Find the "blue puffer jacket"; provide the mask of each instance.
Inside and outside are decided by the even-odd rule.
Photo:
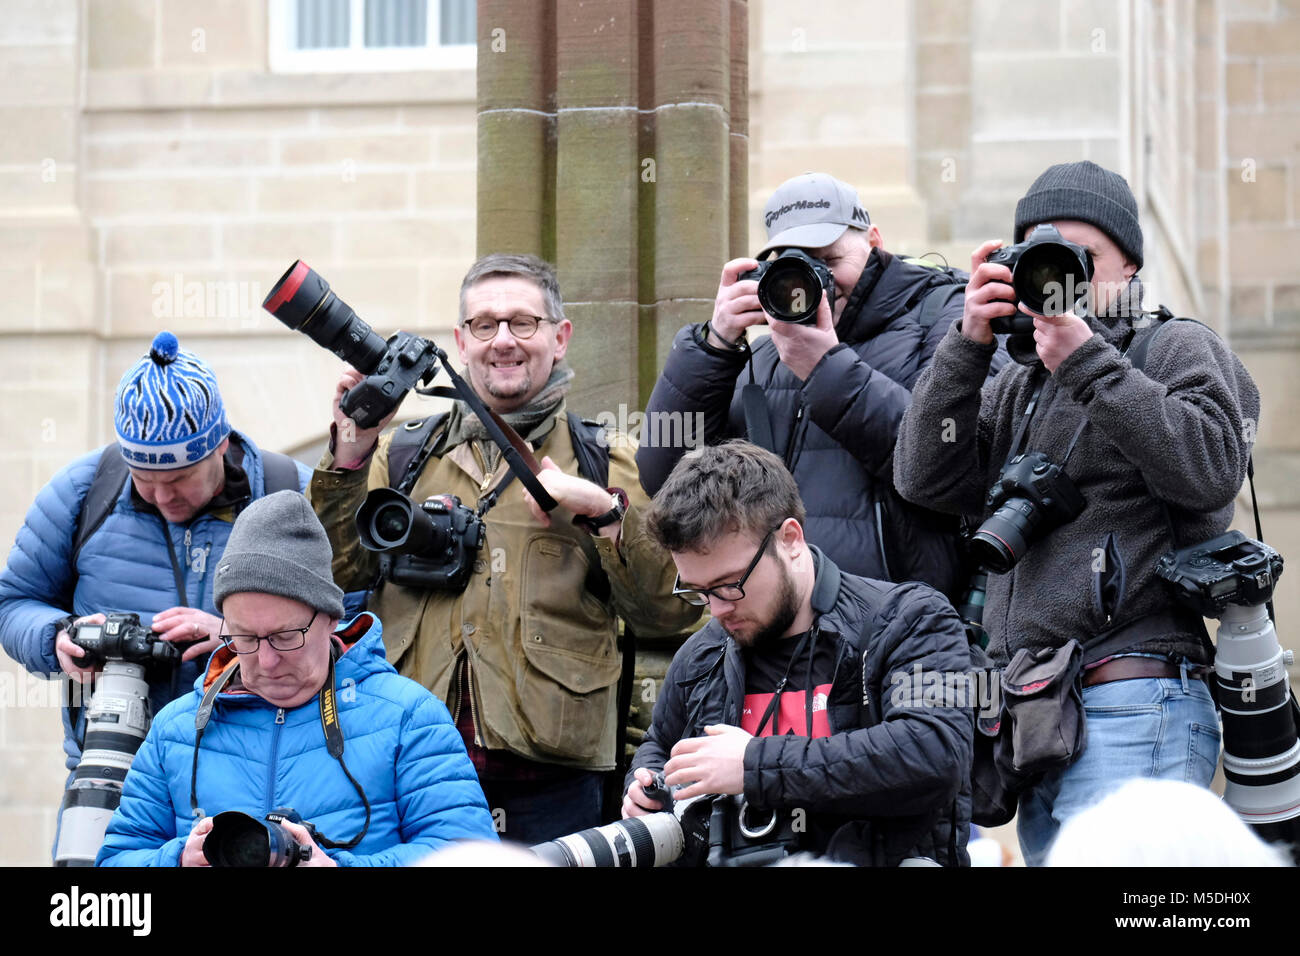
[[[61,673],[54,647],[56,623],[70,613],[78,617],[95,613],[136,613],[147,628],[155,614],[178,605],[175,577],[164,544],[164,531],[181,569],[188,605],[216,615],[211,574],[224,549],[234,520],[233,509],[201,514],[187,524],[165,523],[159,515],[135,509],[128,477],[114,508],[78,554],[75,576],[69,563],[83,504],[103,449],[82,456],[59,471],[39,493],[19,531],[0,579],[0,646],[31,673],[47,676]],[[197,679],[204,662],[195,659],[150,682],[150,703],[155,713]],[[250,501],[265,494],[261,451],[247,438],[232,431],[230,447],[243,450],[242,467],[249,477]],[[84,708],[74,729],[64,708],[65,751],[69,770],[78,762],[84,727]],[[298,464],[299,490],[305,490],[311,478],[311,469]]]
[[[427,690],[399,675],[386,659],[378,619],[365,612],[335,634],[347,649],[335,663],[339,723],[343,732],[347,769],[362,787],[371,806],[371,821],[363,841],[351,850],[325,851],[341,866],[410,865],[455,839],[496,840],[491,815],[460,736],[445,706]],[[251,693],[219,693],[198,752],[197,800],[209,815],[234,809],[259,818],[277,807],[291,807],[334,842],[347,842],[361,832],[365,819],[364,805],[340,764],[327,752],[318,696],[287,712]],[[195,683],[194,692],[168,705],[155,719],[125,780],[121,804],[110,821],[97,866],[177,866],[192,823],[190,789],[195,747],[195,715],[205,688],[235,661],[233,653],[223,648],[211,656],[207,675]]]

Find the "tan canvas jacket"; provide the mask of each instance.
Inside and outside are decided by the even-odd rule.
[[[486,539],[463,593],[412,589],[384,582],[367,605],[381,619],[388,658],[402,673],[430,689],[455,712],[459,703],[453,686],[457,660],[464,648],[470,665],[475,723],[485,747],[508,750],[534,760],[601,770],[614,767],[617,683],[621,665],[616,640],[616,617],[621,616],[636,633],[649,636],[681,633],[696,620],[699,611],[670,594],[676,572],[670,557],[645,532],[641,517],[648,501],[640,485],[633,456],[635,447],[611,433],[609,485],[626,490],[630,503],[617,549],[607,537],[590,536],[611,586],[611,600],[604,605],[585,588],[588,560],[579,540],[588,533],[560,519],[545,528],[527,510],[520,481],[513,480],[485,517]],[[353,519],[368,490],[388,486],[389,433],[381,437],[368,469],[336,471],[328,451],[317,466],[308,495],[334,546],[334,581],[347,592],[367,587],[378,571],[377,555],[361,548]],[[505,462],[486,478],[471,443],[464,443],[427,462],[410,496],[417,502],[437,494],[455,494],[470,508],[507,473]],[[562,405],[536,456],[548,455],[565,473],[578,474],[577,461]]]

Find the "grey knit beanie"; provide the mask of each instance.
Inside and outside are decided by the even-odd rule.
[[[1029,226],[1059,220],[1078,220],[1092,224],[1106,233],[1140,269],[1143,262],[1143,240],[1136,201],[1126,179],[1090,161],[1053,165],[1038,177],[1016,207],[1014,238],[1018,244]]]
[[[326,532],[304,496],[297,492],[284,490],[256,500],[241,512],[234,524],[216,572],[214,594],[218,613],[228,595],[244,592],[273,594],[299,601],[333,618],[343,617],[342,591],[332,580],[332,551]]]

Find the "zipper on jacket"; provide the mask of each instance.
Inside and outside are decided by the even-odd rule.
[[[473,681],[472,676],[469,672],[469,663],[467,657],[466,662],[466,675],[468,682],[468,693],[470,705],[470,712],[475,744],[480,747],[484,746],[479,730],[479,723],[476,712]]]
[[[275,809],[274,800],[274,785],[279,742],[281,730],[285,723],[285,711],[282,707],[277,709],[273,734],[270,759],[268,765],[268,772],[265,803],[266,812],[270,812]]]
[[[479,725],[474,700],[473,682],[469,674],[469,665],[467,653],[463,651],[457,662],[454,673],[453,689],[451,696],[455,703],[455,707],[451,714],[453,725],[458,725],[463,698],[467,690],[470,706],[470,714],[474,743],[480,747],[484,746],[479,729]],[[466,683],[462,686],[462,673]]]

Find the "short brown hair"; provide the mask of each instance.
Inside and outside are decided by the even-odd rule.
[[[660,546],[671,552],[699,551],[701,545],[710,546],[725,534],[743,532],[758,540],[791,516],[803,525],[806,515],[796,484],[780,457],[741,439],[687,453],[678,463],[654,499],[646,517],[648,530]]]
[[[503,277],[519,277],[533,282],[541,290],[546,310],[549,314],[546,318],[558,323],[565,319],[563,302],[555,270],[551,264],[535,256],[524,254],[493,253],[482,257],[473,264],[463,279],[459,300],[460,323],[466,322],[466,296],[469,289],[484,279]]]

